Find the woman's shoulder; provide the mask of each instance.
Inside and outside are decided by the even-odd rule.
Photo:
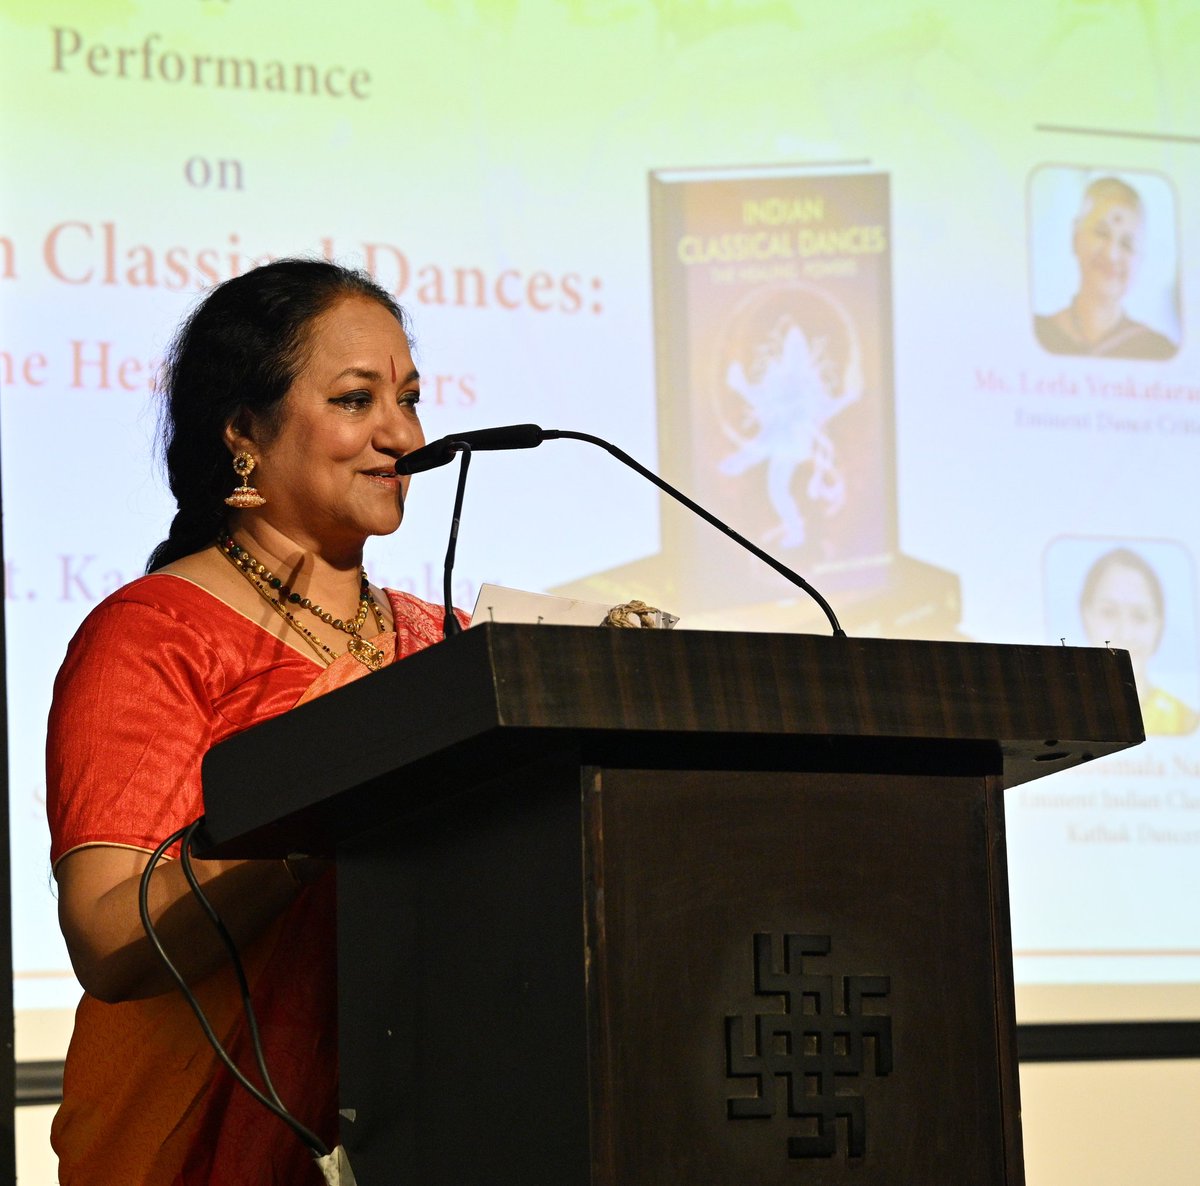
[[[204,626],[216,617],[232,611],[206,589],[195,583],[173,573],[157,572],[140,577],[114,591],[97,604],[84,620],[81,630],[98,627],[115,620],[156,617],[197,633],[205,633]]]
[[[1153,687],[1145,698],[1142,706],[1144,730],[1147,734],[1170,735],[1184,735],[1195,731],[1200,722],[1200,715],[1182,700],[1161,688]]]
[[[211,699],[227,685],[226,647],[216,629],[205,629],[211,595],[176,578],[149,574],[110,593],[85,618],[70,641],[55,681],[50,732],[77,731],[82,721],[104,720],[118,707],[138,706],[139,714],[170,699]]]
[[[67,647],[62,671],[77,670],[79,666],[112,663],[124,656],[137,665],[159,668],[181,663],[216,677],[227,668],[238,669],[256,627],[206,588],[174,574],[151,573],[118,588],[96,605],[80,623]]]
[[[1125,316],[1107,341],[1108,351],[1120,357],[1142,360],[1159,361],[1173,357],[1178,349],[1177,343],[1143,323]]]
[[[1049,352],[1057,354],[1073,354],[1086,353],[1087,347],[1070,332],[1068,316],[1070,310],[1064,309],[1050,315],[1036,315],[1034,319],[1035,333],[1040,345]]]

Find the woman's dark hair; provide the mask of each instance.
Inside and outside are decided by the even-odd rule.
[[[306,360],[310,324],[342,297],[361,296],[376,300],[393,314],[407,335],[407,318],[393,298],[366,273],[317,259],[280,259],[214,287],[182,324],[167,354],[161,374],[162,406],[160,432],[169,486],[178,508],[166,539],[153,550],[147,565],[148,572],[207,546],[216,538],[228,512],[223,500],[236,482],[224,433],[227,424],[246,424],[252,415],[269,436],[279,429],[283,399]]]

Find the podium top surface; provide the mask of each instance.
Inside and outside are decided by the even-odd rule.
[[[204,759],[205,855],[248,856],[313,851],[375,823],[421,810],[431,797],[465,790],[499,770],[560,753],[582,764],[724,769],[938,769],[943,766],[1000,774],[1011,786],[1136,744],[1145,738],[1129,656],[1105,649],[864,639],[803,635],[631,630],[489,623],[479,626],[227,740],[211,750]]]

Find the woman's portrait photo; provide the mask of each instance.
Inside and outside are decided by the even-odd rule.
[[[1070,645],[1100,646],[1129,651],[1147,735],[1181,736],[1192,733],[1199,725],[1196,658],[1195,591],[1191,558],[1181,544],[1163,540],[1102,540],[1065,537],[1052,541],[1045,553],[1046,594],[1052,639],[1064,639]]]
[[[1030,266],[1035,335],[1042,347],[1052,354],[1163,361],[1176,355],[1181,338],[1175,195],[1165,178],[1152,173],[1110,172],[1060,166],[1042,166],[1032,173],[1029,184]]]

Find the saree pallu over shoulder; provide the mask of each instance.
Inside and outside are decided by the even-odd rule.
[[[398,657],[402,658],[443,639],[442,610],[436,609],[431,617],[431,605],[408,594],[387,589],[395,629],[371,638],[372,645],[384,652],[382,667],[389,665]],[[340,657],[315,678],[296,703],[305,703],[336,688],[352,682],[368,672],[363,664],[348,654]],[[464,628],[469,625],[469,617],[460,610],[455,613]]]

